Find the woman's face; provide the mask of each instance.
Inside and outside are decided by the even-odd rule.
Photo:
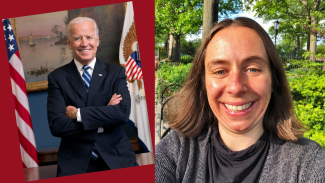
[[[263,117],[268,106],[270,99],[272,90],[271,85],[271,74],[270,63],[262,40],[256,32],[246,27],[240,26],[231,26],[223,29],[214,35],[207,47],[205,61],[205,76],[208,101],[211,108],[218,121],[219,127],[228,132],[241,133],[245,133],[255,129],[263,131]]]

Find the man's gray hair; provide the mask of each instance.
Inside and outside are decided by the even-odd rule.
[[[77,17],[73,19],[68,23],[68,24],[66,28],[66,36],[70,41],[70,28],[72,24],[76,24],[80,23],[91,22],[94,24],[95,28],[95,37],[99,38],[98,37],[99,31],[96,23],[93,19],[86,17]]]

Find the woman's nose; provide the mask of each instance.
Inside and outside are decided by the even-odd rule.
[[[247,78],[242,72],[238,70],[235,70],[231,72],[228,78],[227,83],[226,91],[230,94],[234,96],[238,96],[246,92],[247,90]]]

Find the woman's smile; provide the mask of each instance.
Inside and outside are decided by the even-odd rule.
[[[249,113],[254,107],[256,103],[257,102],[249,102],[247,103],[246,103],[242,105],[234,105],[223,103],[221,103],[222,106],[226,113],[227,113],[232,116],[243,116]]]

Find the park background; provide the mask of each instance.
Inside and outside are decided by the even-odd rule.
[[[220,21],[226,18],[247,17],[255,20],[264,28],[276,45],[277,50],[280,55],[290,86],[292,95],[294,102],[295,112],[297,116],[310,130],[303,135],[315,141],[325,148],[325,57],[325,2],[320,0],[249,0],[245,1],[237,0],[183,0],[173,1],[155,0],[155,48],[156,62],[155,67],[156,71],[155,90],[155,118],[155,143],[157,144],[160,140],[169,130],[167,122],[168,120],[168,102],[171,95],[179,90],[182,86],[191,67],[193,58],[204,37],[207,33],[214,22]],[[275,22],[280,23],[278,29],[275,29]]]

